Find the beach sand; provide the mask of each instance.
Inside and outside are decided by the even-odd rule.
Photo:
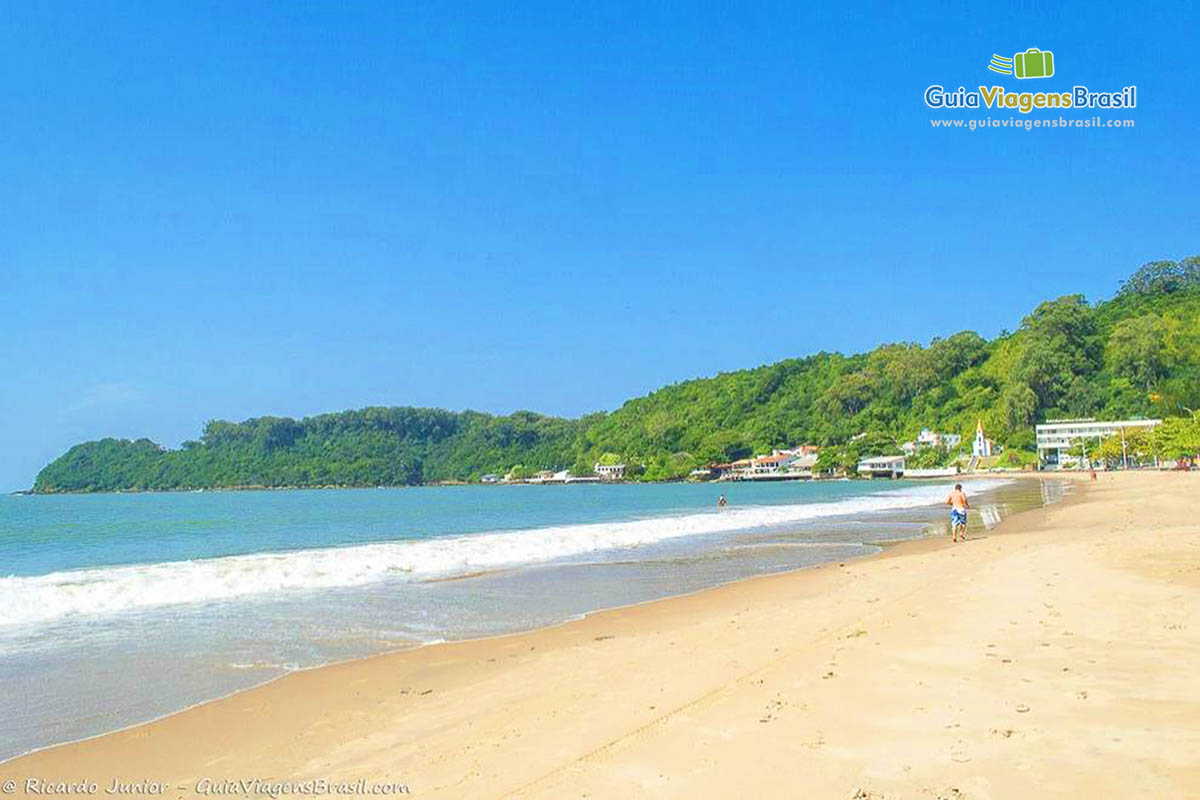
[[[992,535],[955,546],[945,541],[905,543],[877,557],[748,580],[691,595],[596,614],[580,621],[525,634],[434,646],[310,670],[128,730],[31,754],[0,766],[0,778],[17,780],[15,796],[25,795],[25,780],[92,780],[103,794],[113,778],[166,781],[165,797],[184,797],[236,779],[396,781],[418,798],[641,798],[837,798],[1200,797],[1200,474],[1133,473],[1082,481],[1065,503],[1011,517]]]

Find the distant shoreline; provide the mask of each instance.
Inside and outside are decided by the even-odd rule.
[[[32,496],[204,493],[209,492],[233,492],[327,490],[365,490],[476,487],[559,487],[569,485],[670,485],[686,483],[707,484],[720,486],[757,483],[753,481],[696,481],[678,480],[614,481],[587,481],[560,483],[499,482],[493,483],[471,482],[438,482],[417,484],[365,485],[292,485],[286,486],[238,485],[211,487],[184,487],[165,489],[71,490],[21,490],[10,492],[9,495]],[[959,477],[966,478],[1007,477],[1018,475],[1050,475],[1074,471],[1060,470],[1051,473],[1014,469],[972,473],[961,473],[956,476],[906,477],[893,479],[850,476],[799,478],[782,482],[805,483],[849,480],[861,482],[903,480],[931,482]]]

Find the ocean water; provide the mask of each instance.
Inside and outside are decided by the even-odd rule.
[[[0,759],[53,743],[96,735],[268,680],[288,671],[400,647],[534,628],[600,609],[679,594],[750,576],[869,554],[886,541],[944,533],[946,484],[898,481],[728,484],[521,486],[0,497],[0,687]],[[976,505],[973,528],[991,527],[1009,513],[1056,501],[1067,488],[1058,482],[1021,480],[964,482]],[[730,500],[725,510],[715,508],[720,492]]]

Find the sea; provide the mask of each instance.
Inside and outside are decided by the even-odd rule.
[[[947,534],[946,483],[899,480],[697,484],[609,484],[477,486],[324,490],[226,491],[0,497],[0,759],[123,728],[302,669],[389,650],[531,629],[580,617],[588,612],[683,594],[743,578],[865,556],[894,541]],[[1013,513],[1058,501],[1070,487],[1053,480],[979,479],[962,481],[973,502],[971,530],[979,535]]]

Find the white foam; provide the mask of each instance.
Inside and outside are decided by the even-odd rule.
[[[681,537],[786,525],[823,517],[910,508],[942,502],[945,485],[929,485],[869,494],[833,502],[732,508],[676,516],[607,523],[584,524],[275,553],[63,571],[37,576],[0,578],[0,625],[42,623],[73,616],[96,615],[168,605],[215,601],[287,591],[360,586],[392,577],[450,577],[510,566],[550,561],[606,550],[635,547]]]

